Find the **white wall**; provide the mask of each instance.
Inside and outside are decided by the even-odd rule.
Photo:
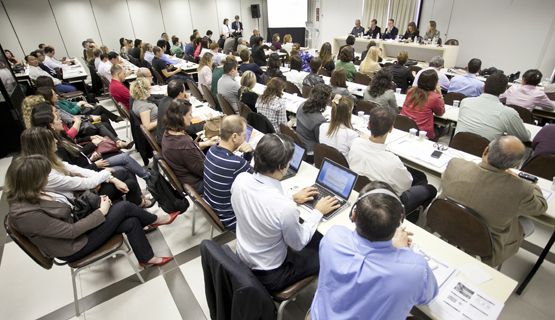
[[[555,1],[549,0],[529,0],[525,1],[503,0],[427,0],[423,3],[421,19],[421,27],[427,25],[428,20],[435,20],[443,38],[448,28],[448,35],[446,39],[458,39],[460,46],[456,66],[465,66],[471,58],[481,58],[484,67],[495,67],[502,70],[507,74],[537,68],[544,74],[544,78],[550,76],[555,66],[555,17]]]
[[[355,24],[355,19],[362,19],[362,10],[363,0],[351,0],[347,1],[341,0],[320,0],[320,24],[316,24],[320,31],[319,41],[317,46],[319,47],[325,42],[329,42],[333,45],[333,41],[334,37],[342,36],[347,36],[351,31]],[[313,17],[315,16],[315,12],[308,12],[309,16]]]

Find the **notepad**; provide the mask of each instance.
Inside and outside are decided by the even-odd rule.
[[[467,277],[473,284],[478,285],[479,285],[492,279],[492,276],[491,276],[474,263],[473,264],[472,262],[465,265],[458,267],[459,271]]]

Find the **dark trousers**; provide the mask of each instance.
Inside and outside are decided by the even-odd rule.
[[[115,121],[116,120],[118,116],[115,114],[109,111],[101,105],[97,105],[92,111],[91,115],[106,115],[111,121]]]
[[[425,209],[437,195],[437,191],[435,187],[429,184],[425,185],[419,185],[413,186],[401,194],[401,201],[405,207],[405,212],[407,214],[419,207],[421,204]],[[415,217],[410,219],[411,223],[418,219],[418,215],[414,216]]]
[[[142,202],[141,191],[139,186],[136,180],[129,174],[124,170],[118,170],[113,173],[112,176],[125,183],[130,191],[126,195],[126,200],[136,205],[140,205]],[[100,188],[98,192],[101,195],[107,195],[112,201],[116,199],[122,199],[123,193],[117,189],[113,183],[102,183]]]
[[[279,291],[297,282],[310,276],[315,275],[319,272],[319,244],[322,238],[321,234],[316,232],[313,236],[310,242],[306,245],[304,249],[300,251],[294,251],[289,249],[285,260],[281,266],[276,269],[267,271],[257,270],[253,270],[253,273],[269,292]]]
[[[88,240],[87,244],[80,250],[72,255],[65,257],[60,257],[61,260],[68,261],[76,261],[94,252],[115,235],[125,233],[127,237],[135,255],[140,263],[146,263],[155,256],[143,230],[144,227],[155,222],[158,217],[126,201],[122,201],[112,206],[105,218],[105,222],[95,228],[90,230],[86,233]]]

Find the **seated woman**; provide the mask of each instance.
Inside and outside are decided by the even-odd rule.
[[[302,72],[302,59],[301,57],[297,55],[298,56],[292,56],[291,59],[290,67],[290,71],[285,74],[287,81],[288,81],[294,84],[299,90],[302,93],[303,82],[305,78],[308,74],[306,72]]]
[[[38,103],[45,102],[45,100],[43,96],[39,95],[30,95],[32,96],[28,96],[23,100],[21,108],[22,109],[24,124],[25,124],[25,128],[31,128],[31,117],[33,110],[34,106],[38,104]]]
[[[353,59],[352,50],[349,50],[349,48],[344,48],[341,52],[339,56],[339,60],[334,64],[336,68],[340,67],[344,68],[344,69],[346,73],[346,81],[352,82],[357,72],[356,68],[353,63],[352,61]]]
[[[272,36],[272,45],[278,52],[282,47],[282,46],[280,42],[280,37],[278,33],[274,33]]]
[[[268,54],[267,56],[263,48],[264,38],[259,36],[252,48],[252,56],[254,61],[258,66],[263,67],[261,66],[266,66],[267,64],[266,60],[268,59]]]
[[[342,67],[338,67],[332,72],[330,80],[330,84],[332,88],[332,94],[338,94],[349,97],[353,102],[355,106],[358,100],[353,94],[349,92],[346,82],[346,70]]]
[[[378,62],[382,62],[382,59],[380,55],[382,50],[378,47],[376,42],[373,40],[368,42],[367,48],[366,50],[362,52],[360,59],[363,60],[365,59],[371,47],[377,47],[379,51],[378,52]]]
[[[277,53],[273,53],[269,56],[268,63],[268,67],[266,71],[265,75],[271,78],[278,77],[285,81],[287,81],[286,77],[283,74],[280,69],[281,65],[281,62],[278,54]]]
[[[309,73],[310,69],[309,62],[312,60],[313,56],[302,50],[299,43],[295,43],[292,48],[290,55],[290,59],[292,59],[292,57],[297,56],[301,57],[302,61],[302,71]]]
[[[366,56],[364,60],[361,62],[359,71],[362,73],[366,74],[371,78],[369,79],[373,79],[376,73],[381,70],[381,66],[378,62],[378,58],[379,50],[377,47],[374,46],[370,47],[369,52]]]
[[[350,35],[346,38],[346,44],[340,47],[338,53],[339,51],[339,55],[340,55],[344,48],[348,48],[352,55],[351,60],[348,61],[354,61],[355,55],[355,51],[354,47],[353,47],[356,41],[356,39],[354,36]]]
[[[144,233],[143,228],[149,225],[155,227],[172,223],[180,212],[165,214],[157,216],[139,208],[135,205],[126,201],[113,204],[110,198],[106,196],[101,196],[100,207],[81,220],[75,222],[72,212],[72,204],[63,194],[48,191],[47,186],[52,169],[51,163],[46,157],[38,155],[16,157],[7,170],[5,188],[6,199],[9,204],[9,216],[13,228],[29,239],[41,252],[46,258],[57,258],[70,262],[79,260],[96,251],[115,235],[126,233],[127,237],[140,266],[153,265],[162,265],[173,259],[173,257],[156,257]]]
[[[131,108],[133,113],[141,119],[141,123],[145,126],[148,131],[154,131],[157,126],[157,122],[158,108],[155,104],[148,101],[147,100],[150,95],[150,87],[151,85],[149,80],[145,78],[138,78],[137,80],[131,83],[130,90],[130,95],[134,100]]]
[[[291,54],[292,48],[293,46],[292,37],[290,34],[286,34],[283,39],[283,43],[281,47],[283,49],[289,54]]]
[[[244,49],[239,52],[240,57],[242,61],[242,63],[238,66],[238,70],[244,73],[247,71],[249,71],[253,72],[256,76],[256,82],[261,83],[259,84],[264,84],[263,81],[262,76],[264,75],[264,71],[255,63],[250,63],[250,52],[248,49]],[[279,66],[278,69],[279,71]]]
[[[319,142],[320,132],[320,125],[326,122],[326,118],[321,114],[325,110],[330,98],[332,91],[330,87],[324,84],[317,84],[311,91],[309,98],[299,106],[296,116],[297,116],[297,126],[296,131],[305,145],[307,153],[307,161],[312,164],[314,160],[314,145]]]
[[[32,123],[33,127],[41,127],[52,131],[57,142],[57,149],[56,153],[64,162],[95,171],[100,171],[108,167],[114,170],[124,170],[131,174],[131,178],[138,176],[145,180],[149,179],[150,175],[145,169],[126,153],[120,152],[111,152],[101,154],[95,151],[99,145],[105,142],[106,138],[98,136],[90,137],[88,141],[82,140],[79,145],[64,132],[62,123],[59,117],[47,103],[39,103],[35,107],[32,117]]]
[[[329,42],[325,42],[322,46],[319,53],[319,57],[321,58],[322,62],[322,68],[324,68],[327,72],[330,76],[332,72],[335,68],[335,63],[333,60],[332,48],[330,43]]]
[[[349,98],[336,94],[332,101],[332,109],[331,120],[329,123],[325,122],[320,125],[319,134],[319,143],[321,143],[335,148],[344,155],[345,158],[348,162],[348,156],[352,143],[359,135],[353,128],[351,124],[351,120],[353,104]]]
[[[259,96],[256,92],[252,91],[256,83],[256,79],[255,74],[251,71],[247,71],[242,74],[241,80],[241,88],[238,93],[240,101],[246,104],[253,112],[257,112],[256,105]]]
[[[200,150],[218,143],[219,136],[216,136],[206,142],[201,142],[197,144],[189,135],[186,131],[187,127],[191,125],[192,113],[191,105],[187,100],[175,100],[171,102],[165,114],[163,119],[165,131],[161,143],[162,155],[181,183],[190,185],[200,194],[204,193],[203,175],[205,154]]]
[[[429,21],[429,23],[427,27],[427,30],[424,37],[425,43],[430,43],[433,39],[435,37],[439,38],[440,36],[440,31],[436,29],[437,24],[436,23],[435,21]]]
[[[202,49],[201,42],[201,38],[196,38],[193,43],[194,48],[195,48],[193,57],[196,59],[199,58],[200,60],[200,53]]]
[[[278,77],[274,77],[269,81],[263,94],[258,99],[256,103],[256,108],[257,112],[264,115],[272,124],[276,133],[280,133],[280,124],[288,124],[286,113],[286,102],[282,98],[285,87],[285,81]]]
[[[400,112],[396,98],[394,90],[392,90],[392,81],[393,77],[389,69],[385,68],[380,70],[376,75],[370,84],[364,92],[364,101],[367,101],[376,105],[376,106],[391,107],[396,113]]]
[[[101,195],[106,195],[111,199],[121,199],[124,194],[126,195],[126,200],[139,206],[145,208],[151,207],[155,203],[143,199],[139,185],[134,179],[128,177],[127,172],[122,170],[118,171],[108,168],[98,172],[82,168],[62,161],[55,153],[57,149],[56,141],[52,131],[41,127],[33,127],[22,132],[21,139],[21,143],[22,147],[21,154],[26,156],[33,155],[41,155],[47,158],[52,168],[48,178],[48,182],[46,189],[63,194],[66,197],[72,201],[75,197],[74,192],[91,189],[100,186],[97,193]]]
[[[525,72],[522,77],[522,86],[516,85],[512,85],[504,93],[500,95],[499,99],[502,103],[506,103],[508,105],[518,105],[532,111],[536,108],[542,110],[551,111],[555,110],[555,102],[550,100],[547,96],[545,92],[537,88],[541,81],[543,75],[538,69],[530,69]]]
[[[428,139],[434,139],[439,133],[439,129],[434,126],[434,115],[442,116],[445,112],[445,109],[442,95],[441,94],[441,89],[438,85],[437,87],[438,79],[437,73],[433,70],[425,70],[420,76],[418,80],[418,86],[410,88],[408,91],[406,99],[400,114],[408,116],[416,122],[420,131],[426,131]]]
[[[414,41],[416,40],[414,39],[419,37],[419,32],[414,22],[410,22],[408,25],[407,30],[402,38],[406,40],[404,41],[409,43]]]
[[[10,50],[4,50],[4,53],[11,67],[12,67],[17,64],[22,65],[22,66],[25,65],[24,61],[20,59],[17,59]]]
[[[202,93],[202,86],[200,85],[204,85],[211,90],[212,78],[212,70],[213,58],[214,56],[210,53],[205,53],[202,57],[199,63],[199,67],[197,68],[198,74],[198,88]]]
[[[183,57],[184,51],[182,47],[180,45],[180,41],[178,37],[172,37],[172,44],[173,44],[170,50],[171,54],[175,55],[180,58]]]
[[[119,39],[120,45],[120,56],[125,59],[129,60],[128,51],[128,45],[127,40],[123,37]]]

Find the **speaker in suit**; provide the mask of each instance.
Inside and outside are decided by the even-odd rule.
[[[231,29],[237,33],[238,35],[242,35],[243,26],[242,22],[236,21],[234,22],[232,22],[232,24]]]
[[[399,30],[398,32],[398,28],[394,27],[393,26],[389,32],[387,29],[387,27],[383,35],[382,39],[394,39],[397,37]]]
[[[364,34],[367,36],[371,36],[372,38],[376,38],[381,36],[381,28],[377,26],[373,29],[370,29],[369,27],[368,31]]]

